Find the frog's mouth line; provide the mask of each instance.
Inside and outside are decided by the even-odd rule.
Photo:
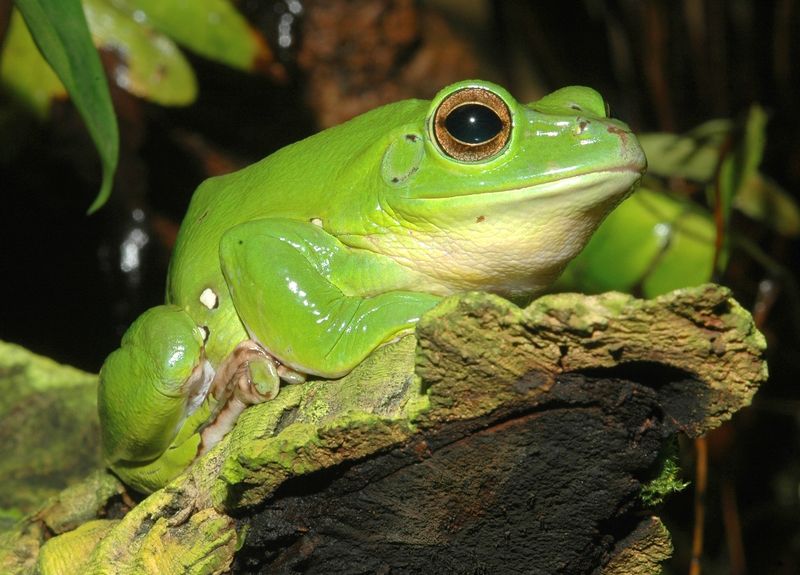
[[[478,190],[467,193],[442,196],[419,196],[412,198],[406,198],[405,202],[418,200],[433,201],[437,200],[450,201],[479,195],[484,196],[493,196],[517,192],[521,195],[527,195],[533,193],[538,197],[545,198],[573,192],[580,192],[621,176],[629,176],[629,180],[619,186],[618,191],[622,193],[630,189],[642,176],[646,168],[638,164],[629,164],[627,165],[575,174],[561,178],[526,186],[492,190]]]

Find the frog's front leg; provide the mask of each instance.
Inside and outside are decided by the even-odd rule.
[[[201,429],[201,442],[197,456],[203,455],[233,428],[241,413],[248,407],[274,398],[278,394],[281,378],[296,382],[299,374],[290,374],[255,341],[246,340],[239,343],[233,351],[218,366],[208,394],[213,397],[215,406],[207,422]]]
[[[421,315],[440,300],[440,296],[394,288],[411,284],[408,271],[384,256],[346,246],[320,227],[311,223],[280,219],[264,219],[243,223],[226,232],[219,246],[222,268],[236,309],[250,336],[283,364],[300,372],[333,378],[346,374],[376,348],[412,328]]]

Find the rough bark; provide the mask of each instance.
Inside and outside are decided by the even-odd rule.
[[[146,498],[115,523],[90,523],[81,539],[73,530],[50,540],[41,555],[55,557],[71,547],[58,541],[71,534],[89,549],[82,573],[176,572],[297,573],[443,572],[448,573],[657,573],[671,549],[667,532],[641,500],[642,487],[661,475],[665,449],[679,432],[694,436],[717,426],[749,402],[766,375],[763,339],[746,313],[723,287],[703,286],[646,302],[616,293],[590,297],[567,294],[543,297],[524,310],[491,295],[467,294],[447,300],[419,323],[416,335],[384,347],[340,382],[313,382],[284,389],[275,401],[251,408],[224,442],[168,487]]]

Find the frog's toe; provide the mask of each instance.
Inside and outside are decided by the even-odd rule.
[[[248,361],[245,371],[238,384],[240,394],[244,402],[254,404],[273,399],[279,393],[280,380],[277,362],[269,356],[257,356]]]
[[[306,381],[306,374],[295,370],[287,366],[280,364],[277,368],[278,376],[284,381],[289,384],[298,384]]]
[[[223,438],[235,425],[239,417],[247,407],[273,399],[279,392],[281,378],[279,370],[282,366],[256,342],[249,339],[240,343],[218,367],[212,386],[212,393],[217,403],[211,417],[201,433],[202,442],[199,455],[204,454]]]

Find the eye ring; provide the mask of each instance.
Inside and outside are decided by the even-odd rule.
[[[432,124],[434,138],[438,146],[444,154],[454,159],[465,162],[479,162],[495,156],[505,147],[510,137],[512,124],[510,109],[502,98],[490,90],[480,87],[468,87],[453,92],[441,102],[434,113]]]

